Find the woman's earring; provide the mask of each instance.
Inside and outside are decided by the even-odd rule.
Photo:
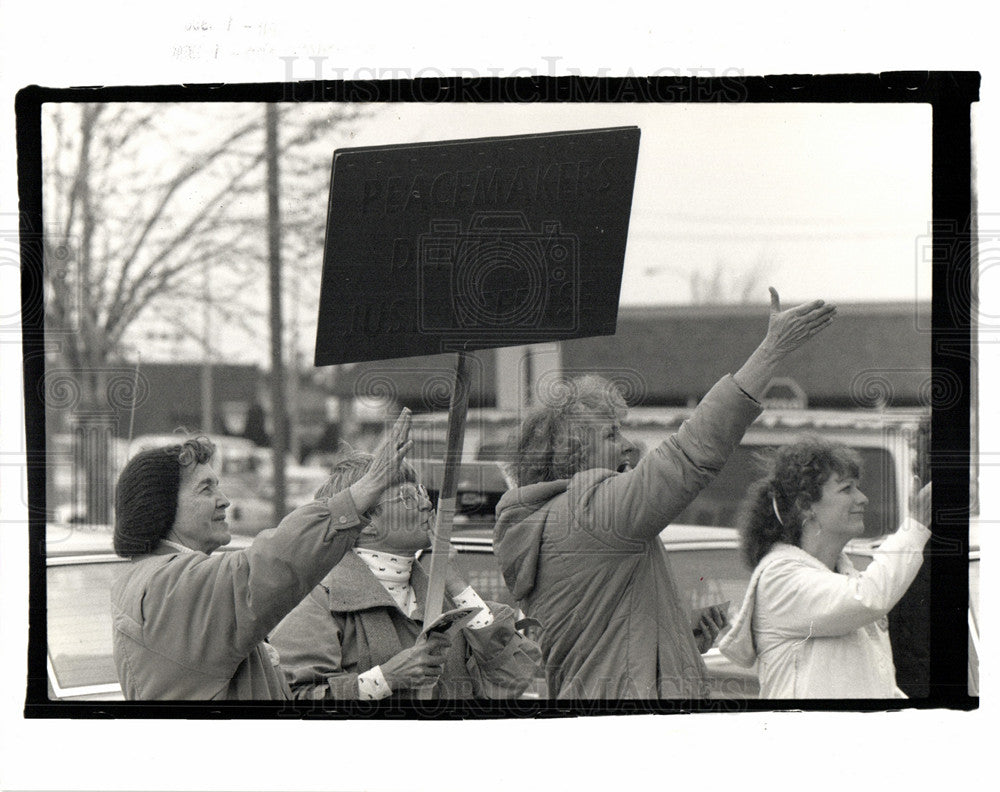
[[[816,530],[817,534],[821,533],[822,527],[818,523],[815,518],[814,512],[810,511],[808,517],[810,521],[816,524]]]

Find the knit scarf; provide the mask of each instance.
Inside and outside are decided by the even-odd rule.
[[[397,554],[363,548],[354,548],[355,553],[368,567],[374,576],[387,591],[404,615],[410,617],[417,607],[416,597],[409,580],[415,558]]]

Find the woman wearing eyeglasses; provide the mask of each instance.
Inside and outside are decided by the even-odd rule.
[[[375,700],[388,697],[411,698],[415,689],[433,686],[433,698],[507,698],[521,695],[530,683],[541,655],[538,647],[515,631],[515,612],[506,605],[483,601],[466,581],[454,557],[449,565],[444,609],[467,606],[483,608],[467,626],[421,637],[421,631],[428,576],[414,556],[429,547],[434,515],[433,506],[411,467],[404,462],[400,468],[398,488],[389,487],[383,499],[362,516],[369,521],[353,549],[274,630],[269,641],[277,650],[295,699]],[[356,452],[340,460],[315,497],[324,498],[346,489],[365,474],[372,456]]]

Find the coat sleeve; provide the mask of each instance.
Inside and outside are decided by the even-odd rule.
[[[541,651],[535,643],[520,634],[515,627],[516,613],[511,607],[490,601],[488,605],[494,617],[494,623],[479,629],[463,628],[462,634],[470,650],[466,665],[473,682],[474,693],[478,698],[498,699],[519,697],[528,688],[538,669],[541,658]]]
[[[580,523],[587,531],[603,533],[605,541],[614,544],[654,538],[678,515],[719,472],[739,444],[747,428],[761,412],[761,406],[742,391],[731,376],[726,376],[713,387],[678,431],[644,456],[633,470],[604,478],[584,493],[581,501]]]
[[[342,664],[343,626],[329,609],[326,590],[318,585],[272,632],[269,641],[279,652],[281,665],[295,699],[316,699],[355,700],[359,698],[358,674],[344,671]]]
[[[928,528],[908,518],[897,532],[886,539],[874,554],[873,559],[865,571],[856,576],[849,576],[787,558],[776,561],[763,571],[758,586],[756,604],[759,628],[788,637],[829,637],[845,635],[876,621],[889,612],[913,581],[922,563],[922,549],[930,534]]]
[[[180,554],[158,570],[146,581],[142,603],[142,629],[149,646],[183,665],[222,676],[232,673],[283,617],[291,611],[356,542],[360,521],[348,491],[324,501],[315,501],[293,511],[276,528],[261,533],[247,550],[212,555]]]

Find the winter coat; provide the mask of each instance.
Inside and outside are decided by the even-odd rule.
[[[659,534],[719,472],[760,410],[760,405],[745,394],[729,375],[716,384],[677,432],[651,451],[631,470],[620,474],[606,469],[586,470],[569,479],[522,486],[506,492],[498,504],[493,546],[507,585],[526,614],[542,623],[541,643],[550,697],[580,699],[673,698],[704,698],[706,669],[694,639],[690,615],[676,588]]]
[[[357,675],[384,663],[404,649],[413,646],[421,631],[428,576],[415,561],[410,580],[418,606],[411,619],[404,614],[362,559],[349,552],[310,594],[273,630],[269,641],[278,650],[294,699],[356,700],[359,696]],[[432,698],[507,698],[520,696],[530,684],[541,657],[536,645],[516,632],[514,611],[506,605],[489,602],[495,622],[480,629],[461,628],[455,634]],[[393,699],[410,699],[415,694],[411,689],[393,691]],[[446,596],[446,609],[454,606]]]
[[[263,641],[273,628],[353,546],[359,534],[360,521],[349,494],[344,492],[324,501],[316,501],[296,509],[275,528],[260,534],[246,550],[208,554],[201,552],[182,553],[162,545],[153,553],[132,559],[112,587],[113,657],[126,700],[288,699],[288,686]]]
[[[761,698],[906,698],[896,685],[886,616],[914,579],[922,563],[922,550],[931,532],[913,519],[907,519],[899,530],[881,543],[865,572],[858,572],[842,553],[835,572],[801,548],[779,542],[755,568],[741,609],[719,647],[721,652],[738,664],[748,667],[757,661]]]

